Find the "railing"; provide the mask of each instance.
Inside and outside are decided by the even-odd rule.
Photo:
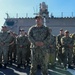
[[[8,15],[5,17],[7,18],[9,14],[9,19],[10,18],[23,18],[28,17],[26,18],[31,18],[35,17],[34,13],[32,12],[28,13],[30,12],[26,13],[8,13]],[[70,17],[68,18],[72,17],[70,18],[75,17],[75,12],[50,12],[49,15],[49,17],[59,17],[57,18],[64,17],[62,18],[66,17]]]

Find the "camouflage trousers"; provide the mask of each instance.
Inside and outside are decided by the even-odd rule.
[[[7,46],[2,46],[1,50],[2,48],[2,52],[1,55],[2,53],[1,58],[3,54],[3,58],[4,62],[1,63],[7,64],[8,62],[8,53],[9,47]]]
[[[32,49],[31,52],[31,61],[32,65],[31,63],[30,75],[36,75],[37,67],[39,64],[41,66],[41,70],[43,74],[43,75],[47,75],[48,71],[47,73],[48,68],[47,64],[48,66],[48,61],[47,56],[46,49],[38,48],[35,49]]]
[[[17,64],[21,64],[21,61],[23,65],[24,64],[26,63],[26,50],[28,49],[22,48],[18,48],[17,53]]]
[[[55,59],[56,61],[55,52],[51,53],[49,53],[49,63],[51,63],[51,65],[55,65]]]
[[[58,52],[58,61],[60,65],[63,61],[63,56],[62,51],[62,47],[59,47]]]
[[[0,64],[2,64],[2,49],[0,47]]]
[[[67,63],[71,65],[73,60],[72,56],[73,52],[72,49],[66,48],[65,47],[63,54],[63,59],[64,57],[63,61],[64,65],[67,65]]]

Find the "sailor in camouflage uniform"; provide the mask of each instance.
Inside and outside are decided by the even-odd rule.
[[[61,45],[63,46],[62,50],[63,50],[62,54],[63,52],[63,61],[65,69],[68,63],[68,68],[73,68],[72,65],[72,60],[73,62],[72,58],[73,50],[72,51],[73,45],[73,41],[71,37],[70,39],[69,32],[68,30],[65,30],[64,35],[61,39]],[[68,58],[68,62],[67,60]]]
[[[56,55],[55,57],[56,50],[56,36],[55,36],[51,33],[52,31],[51,27],[50,29],[50,34],[49,47],[50,47],[49,52],[49,64],[50,68],[54,68],[55,66]]]
[[[37,16],[35,17],[36,25],[33,26],[29,29],[28,36],[31,43],[31,59],[32,67],[31,65],[30,75],[36,75],[37,67],[37,66],[41,66],[41,68],[43,75],[47,75],[47,68],[48,70],[47,64],[48,66],[47,57],[46,56],[48,51],[47,46],[50,33],[49,32],[49,28],[44,26],[42,23],[42,17],[41,16]]]
[[[12,31],[10,30],[9,29],[9,33],[11,37],[11,39],[9,43],[9,50],[8,55],[8,59],[10,63],[11,65],[13,61],[13,57],[14,51],[13,53],[14,50],[15,38]]]
[[[30,62],[31,55],[30,44],[31,46],[29,39],[28,40],[29,42],[27,46],[27,51],[26,56],[27,66],[30,66],[31,60]],[[26,35],[28,39],[28,35],[27,32],[25,32],[25,37]]]
[[[2,41],[1,40],[2,36],[1,38],[2,33],[0,31],[0,68],[2,68],[2,49],[1,45]]]
[[[29,43],[27,36],[25,36],[25,33],[23,29],[21,29],[20,32],[20,34],[17,38],[17,66],[18,64],[17,68],[20,68],[21,66],[21,65],[25,66],[23,67],[26,68],[25,64],[26,62],[26,58],[27,46]],[[21,63],[22,60],[22,64]]]
[[[60,33],[57,35],[56,42],[58,50],[58,55],[57,53],[58,57],[58,62],[61,66],[62,60],[63,62],[62,50],[61,39],[64,35],[64,33],[63,29],[60,29]]]
[[[72,39],[74,44],[73,45],[73,63],[75,66],[75,34],[74,32],[71,36]]]
[[[0,43],[3,55],[4,65],[4,67],[5,69],[8,61],[8,56],[9,44],[11,38],[9,34],[8,35],[8,31],[7,26],[2,26],[1,41],[1,43]]]
[[[17,52],[17,46],[16,48],[17,40],[17,36],[18,36],[14,31],[13,33],[14,41],[13,52],[13,58],[14,62],[16,62]]]

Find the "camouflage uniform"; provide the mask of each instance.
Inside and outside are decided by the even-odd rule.
[[[16,48],[17,42],[17,34],[13,32],[14,41],[13,52],[13,58],[14,62],[16,62],[17,52],[17,46]]]
[[[2,42],[1,47],[3,53],[3,57],[5,68],[8,61],[8,56],[9,44],[11,38],[7,31],[5,33],[3,30],[1,37],[1,44]]]
[[[49,43],[50,41],[49,47],[50,45],[49,56],[49,63],[51,63],[51,67],[54,67],[55,66],[55,62],[56,56],[55,58],[56,48],[56,37],[54,35],[50,34],[50,39]]]
[[[17,63],[20,68],[21,62],[22,60],[22,65],[25,66],[26,60],[26,56],[28,41],[29,43],[27,36],[23,35],[19,35],[17,38]]]
[[[29,39],[31,43],[31,59],[32,67],[31,65],[30,75],[35,75],[37,68],[38,65],[42,66],[41,67],[41,69],[43,73],[43,75],[46,75],[47,73],[47,68],[48,70],[47,64],[48,64],[46,55],[48,52],[47,47],[49,36],[49,29],[46,27],[42,25],[41,27],[37,27],[37,25],[33,26],[30,28],[28,33]],[[36,46],[35,43],[39,41],[39,42],[43,42],[45,44],[42,46]]]
[[[9,43],[9,51],[8,55],[9,57],[8,58],[10,62],[10,64],[12,64],[13,56],[12,57],[13,53],[15,41],[15,37],[14,39],[13,33],[10,34],[11,38],[11,39]],[[11,36],[11,34],[12,34],[12,35]]]
[[[74,44],[73,51],[73,62],[75,66],[75,34],[74,32],[71,36],[72,40],[73,38],[73,44],[74,42],[73,46]]]
[[[27,46],[27,50],[26,57],[27,64],[29,67],[30,63],[31,54],[30,45],[30,41]],[[28,36],[27,37],[28,39]],[[29,42],[29,39],[28,40]]]
[[[2,43],[1,38],[2,38],[1,35],[2,33],[0,31],[0,67],[2,67],[2,52],[1,41]]]
[[[72,51],[73,42],[72,38],[68,37],[70,36],[65,37],[67,36],[63,36],[61,39],[61,43],[63,47],[62,50],[63,50],[62,54],[63,52],[63,56],[64,60],[63,58],[64,67],[68,66],[67,65],[67,62],[70,66],[72,63],[72,59],[73,49]],[[65,33],[70,33],[67,31],[65,31]],[[68,57],[68,62],[67,60]]]
[[[58,61],[60,65],[63,60],[62,51],[61,39],[64,35],[65,34],[60,35],[62,34],[59,34],[56,39],[56,42],[58,50]]]

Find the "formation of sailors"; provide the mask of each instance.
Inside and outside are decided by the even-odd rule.
[[[10,30],[9,32],[7,26],[2,26],[2,29],[0,33],[0,68],[4,67],[5,69],[9,63],[10,64],[12,65],[12,63],[16,62],[17,64],[17,68],[21,68],[19,67],[24,66],[26,69],[26,66],[28,66],[31,60],[31,52],[30,48],[31,42],[29,41],[27,33],[24,31],[26,30],[20,29],[20,34],[18,35]],[[67,68],[67,64],[68,64],[68,68],[73,68],[75,64],[75,36],[74,32],[73,34],[69,34],[71,33],[67,30],[64,31],[63,29],[60,29],[60,33],[56,36],[51,33],[52,31],[51,27],[50,30],[50,39],[49,43],[50,41],[49,45],[50,44],[48,56],[46,58],[48,57],[48,63],[50,64],[48,64],[50,68],[53,67],[51,68],[55,67],[57,61],[60,65],[63,63],[65,69]],[[59,60],[56,60],[57,59]]]

